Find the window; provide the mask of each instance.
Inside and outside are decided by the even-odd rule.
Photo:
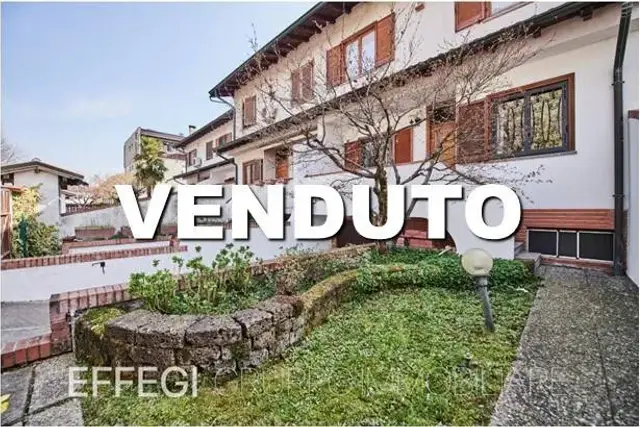
[[[513,8],[519,4],[524,4],[524,2],[455,2],[455,30],[460,31],[493,15],[498,14]]]
[[[375,32],[373,29],[345,44],[345,58],[344,58],[347,75],[352,79],[359,77],[359,76],[372,70],[375,65]]]
[[[243,126],[246,127],[256,124],[256,97],[255,95],[245,99],[243,102]]]
[[[492,107],[492,140],[494,154],[499,157],[519,156],[572,150],[572,113],[573,75],[535,86],[515,89],[505,96],[498,95],[491,97]]]
[[[345,168],[348,170],[358,169],[358,166],[366,168],[375,166],[376,152],[376,145],[369,143],[364,140],[359,140],[346,143],[345,146]]]
[[[188,166],[192,166],[195,164],[197,156],[197,149],[196,149],[189,151],[187,154],[187,164]]]
[[[232,135],[231,133],[227,133],[217,138],[216,142],[217,146],[220,146],[225,144],[231,141],[232,137]]]
[[[310,62],[291,73],[291,81],[292,89],[291,98],[293,103],[298,103],[311,101],[314,95],[313,88],[313,63]]]
[[[213,141],[210,141],[206,143],[206,160],[209,160],[213,158]]]
[[[256,159],[243,164],[243,184],[248,185],[254,184],[258,183],[262,181],[262,159]]]
[[[360,32],[347,39],[341,44],[327,51],[326,59],[327,67],[327,85],[334,86],[343,83],[346,75],[353,79],[391,61],[394,55],[395,31],[395,18],[393,13],[372,24]]]
[[[528,251],[541,253],[545,255],[568,258],[607,261],[613,261],[613,233],[608,231],[582,231],[560,230],[538,230],[530,229],[528,232]]]

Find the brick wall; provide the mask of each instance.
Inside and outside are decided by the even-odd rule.
[[[89,253],[69,254],[52,256],[14,259],[4,260],[0,264],[0,269],[3,270],[38,267],[76,263],[91,262],[112,259],[135,257],[153,255],[174,253],[187,251],[187,245],[180,246],[176,240],[169,246],[118,250],[104,251]]]
[[[614,217],[612,209],[524,209],[522,212],[522,220],[515,237],[516,241],[526,241],[527,232],[527,228],[556,229],[583,230],[613,230],[614,226]]]
[[[68,254],[70,249],[75,248],[81,248],[103,246],[109,246],[126,244],[143,243],[157,241],[167,241],[172,238],[168,236],[158,236],[152,240],[142,240],[130,238],[103,240],[79,241],[63,242],[61,250],[62,254]]]

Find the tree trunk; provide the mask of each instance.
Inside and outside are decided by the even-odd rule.
[[[378,210],[375,216],[375,225],[380,226],[384,225],[388,219],[388,187],[387,174],[385,168],[379,168],[376,174],[374,185],[374,194],[376,195],[378,204]],[[387,248],[386,241],[378,240],[376,243],[378,250],[382,253],[387,253]]]

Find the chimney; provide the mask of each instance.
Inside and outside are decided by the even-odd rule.
[[[196,126],[194,125],[189,125],[188,128],[188,133],[189,135],[193,133],[196,129]]]

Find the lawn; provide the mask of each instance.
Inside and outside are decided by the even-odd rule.
[[[534,288],[516,290],[507,286],[492,294],[496,333],[488,334],[483,331],[482,311],[477,296],[471,291],[454,291],[437,288],[394,290],[352,300],[338,309],[325,324],[312,331],[302,344],[291,349],[283,360],[272,363],[216,389],[201,383],[197,397],[173,398],[139,398],[128,392],[119,397],[108,395],[106,390],[97,398],[86,398],[83,402],[85,423],[106,425],[123,424],[149,425],[198,424],[439,424],[486,424],[514,358],[521,333],[535,294]]]

